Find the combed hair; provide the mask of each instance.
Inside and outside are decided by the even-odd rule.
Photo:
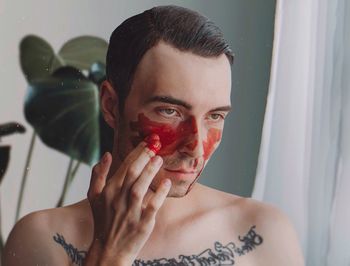
[[[182,51],[188,51],[200,56],[207,57],[216,57],[225,54],[232,66],[234,57],[231,49],[225,40],[221,31],[215,24],[206,17],[195,11],[182,7],[170,5],[171,6],[160,6],[152,8],[127,19],[114,30],[110,38],[106,61],[106,76],[118,94],[119,98],[119,112],[123,112],[125,101],[130,89],[137,66],[146,52],[161,40]]]

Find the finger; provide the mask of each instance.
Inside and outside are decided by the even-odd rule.
[[[122,190],[125,191],[129,191],[130,188],[140,176],[146,165],[150,162],[151,158],[155,156],[155,152],[151,149],[149,147],[145,147],[136,159],[131,163],[126,171],[125,176],[125,178],[122,186]]]
[[[157,189],[154,195],[152,196],[142,214],[142,215],[141,219],[146,223],[150,223],[151,221],[155,219],[156,214],[159,209],[163,204],[170,190],[171,186],[171,180],[169,179],[165,179]]]
[[[117,170],[111,177],[108,181],[107,184],[108,185],[111,183],[113,187],[113,183],[116,183],[123,182],[126,172],[129,166],[139,155],[143,150],[146,147],[147,143],[143,142],[143,141],[139,143],[134,150],[131,151],[123,161]],[[120,178],[122,178],[122,181],[120,181]]]
[[[147,193],[149,186],[161,167],[161,166],[163,162],[162,158],[159,156],[155,156],[149,161],[141,173],[139,177],[132,186],[130,190],[130,212],[133,212],[135,216],[136,215],[140,216],[140,212],[142,203],[146,193]]]
[[[146,152],[152,157],[159,151],[161,147],[160,138],[157,134],[152,134],[148,136],[147,136],[138,146],[137,150],[132,152],[124,161],[124,162],[120,168],[123,172],[127,171],[127,170],[132,163],[137,159],[142,151]],[[148,149],[142,149],[146,147],[146,145]]]
[[[104,187],[106,182],[106,178],[110,167],[111,161],[111,156],[109,152],[105,153],[100,162],[93,167],[91,179],[90,178],[90,183],[87,195],[90,201],[95,199],[102,191]]]

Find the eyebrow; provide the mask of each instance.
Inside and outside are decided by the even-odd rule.
[[[193,107],[189,104],[179,99],[174,98],[169,96],[154,96],[152,97],[146,101],[146,104],[153,102],[162,102],[171,104],[178,105],[182,106],[189,110],[193,109],[191,108]]]
[[[219,111],[221,111],[230,112],[232,108],[229,104],[228,106],[224,106],[220,107],[210,110],[210,112]]]
[[[150,98],[144,103],[148,104],[154,102],[162,102],[177,105],[182,106],[187,109],[190,110],[193,108],[190,104],[185,102],[185,101],[171,97],[172,96],[154,96]],[[226,111],[228,112],[233,108],[229,105],[226,106],[218,107],[211,110],[210,111],[210,112],[217,111]]]

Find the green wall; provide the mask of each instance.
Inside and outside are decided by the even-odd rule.
[[[272,50],[274,26],[275,0],[260,1],[256,0],[235,0],[233,1],[212,1],[210,5],[223,5],[220,9],[206,5],[198,8],[220,26],[223,31],[235,54],[235,60],[232,73],[232,88],[231,101],[233,109],[226,122],[222,143],[208,164],[199,182],[224,191],[244,196],[250,196],[253,188],[258,158],[269,80]]]

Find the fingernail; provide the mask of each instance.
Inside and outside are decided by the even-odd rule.
[[[161,144],[159,141],[154,143],[150,143],[146,146],[151,150],[156,154],[158,153],[161,148]]]
[[[152,160],[156,165],[160,165],[162,162],[162,158],[159,156],[154,156],[152,159]]]
[[[165,179],[164,181],[164,185],[167,187],[171,186],[171,180],[169,179]]]
[[[103,161],[101,162],[106,163],[108,159],[107,152],[103,155],[102,160]]]

